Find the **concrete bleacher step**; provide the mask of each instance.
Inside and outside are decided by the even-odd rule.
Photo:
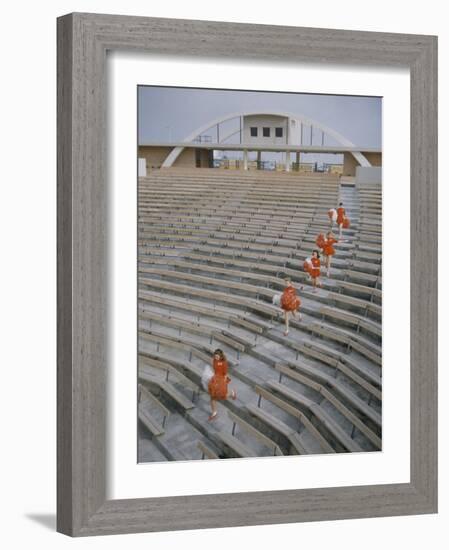
[[[348,269],[343,271],[344,280],[351,279],[355,281],[362,282],[363,284],[371,286],[375,288],[381,288],[381,277],[377,275],[374,275],[352,270]]]
[[[142,384],[147,384],[151,387],[155,387],[161,393],[162,393],[172,401],[176,407],[185,412],[190,409],[195,407],[195,404],[178,390],[174,386],[173,384],[160,379],[143,369],[139,369],[138,377]]]
[[[146,436],[140,437],[146,442],[142,448],[139,448],[139,459],[145,458],[151,449],[153,460],[169,460],[169,461],[199,458],[196,448],[194,444],[196,439],[201,436],[196,430],[177,413],[173,412],[170,416],[170,420],[165,423],[164,427],[157,423],[141,403],[139,404],[138,417],[142,427],[141,429]],[[151,439],[151,446],[147,440]]]
[[[380,388],[381,381],[378,375],[371,370],[363,368],[349,357],[342,356],[335,349],[332,356],[306,346],[307,340],[300,341],[286,340],[282,335],[276,336],[272,332],[269,339],[280,344],[288,341],[288,351],[284,351],[280,345],[275,349],[271,346],[269,350],[265,347],[256,346],[249,352],[254,358],[275,368],[281,361],[288,362],[294,365],[312,380],[322,383],[332,384],[338,372],[343,379],[357,386],[359,392],[363,390],[364,394],[380,399],[381,395]],[[303,362],[306,357],[308,362]],[[301,361],[297,361],[301,355]]]
[[[256,405],[251,404],[247,406],[247,410],[261,422],[265,424],[269,428],[276,433],[280,434],[286,438],[295,451],[293,454],[308,454],[307,450],[301,442],[298,433],[289,426],[277,418]]]
[[[355,414],[332,394],[326,387],[318,384],[317,387],[317,391],[341,413],[351,424],[359,429],[373,444],[377,449],[381,449],[381,441],[377,433],[376,433],[368,426]],[[305,378],[294,370],[286,366],[278,365],[277,369],[280,373],[279,383],[282,381],[282,374],[294,380],[303,382]],[[324,406],[321,402],[320,406]]]
[[[177,272],[186,270],[187,274],[193,271],[199,271],[217,276],[238,279],[242,282],[245,279],[252,281],[268,284],[283,286],[283,281],[276,277],[266,276],[268,275],[263,276],[246,271],[222,268],[197,263],[180,261],[175,259],[171,260],[159,259],[151,264],[158,267],[160,263],[170,267],[175,267]],[[154,267],[146,267],[139,267],[139,273],[154,273]]]
[[[311,365],[289,358],[284,357],[283,362],[294,368],[300,376],[297,376],[297,380],[301,379],[302,383],[307,387],[320,391],[320,384],[332,393],[333,397],[338,399],[342,404],[347,403],[353,409],[363,416],[368,418],[376,425],[380,425],[381,421],[380,415],[374,410],[363,400],[355,394],[351,388],[327,373]],[[377,388],[357,374],[357,372],[348,367],[337,359],[334,359],[326,354],[317,352],[307,347],[302,344],[298,345],[292,344],[304,353],[310,355],[315,359],[322,361],[326,361],[335,368],[347,376],[370,394],[378,398],[382,396]],[[274,357],[270,358],[266,353],[256,353],[252,349],[252,354],[264,361],[271,363],[275,369],[280,363],[279,359]]]
[[[153,440],[151,436],[143,425],[138,425],[138,455],[137,460],[139,463],[154,462],[166,462],[168,459],[161,451],[157,446]]]
[[[165,280],[145,278],[139,281],[141,285],[155,289],[159,291],[164,290],[178,296],[185,296],[199,298],[210,299],[211,303],[239,306],[242,311],[251,312],[256,312],[264,317],[272,318],[278,316],[279,310],[267,302],[263,302],[257,299],[258,294],[265,294],[269,296],[270,300],[275,293],[274,291],[254,286],[251,290],[254,297],[248,298],[243,295],[234,295],[224,291],[216,290],[209,290],[204,288],[165,281]],[[251,285],[246,285],[247,289]]]
[[[164,429],[160,423],[155,420],[147,410],[143,406],[139,405],[138,410],[138,417],[140,421],[151,434],[153,436],[159,436],[164,433]]]
[[[355,283],[351,283],[346,281],[337,281],[336,284],[340,292],[344,292],[346,294],[350,294],[350,292],[352,296],[362,296],[369,300],[374,302],[375,299],[378,304],[382,301],[382,294],[381,290],[367,286]]]
[[[255,456],[254,451],[253,451],[237,438],[228,433],[224,432],[218,432],[216,436],[228,450],[229,456],[237,458],[250,458]]]
[[[346,312],[366,318],[368,314],[371,314],[377,318],[381,310],[381,306],[370,301],[332,291],[333,290],[328,291],[324,288],[320,289],[319,292],[313,292],[309,290],[310,287],[302,291],[301,296],[308,299],[307,303],[314,302],[325,304],[329,307],[333,306],[344,313]]]
[[[220,327],[212,328],[206,324],[198,322],[194,322],[177,318],[171,315],[165,316],[148,311],[140,314],[139,319],[142,321],[147,321],[151,322],[150,329],[154,326],[163,327],[168,327],[175,330],[180,337],[187,333],[207,338],[210,344],[215,341],[221,344],[225,344],[238,352],[243,352],[247,347],[251,347],[255,342],[238,333],[234,333],[232,329],[226,330]],[[143,330],[146,327],[142,326]]]
[[[166,425],[170,417],[170,410],[154,395],[141,384],[138,384],[138,399],[139,415],[142,414],[142,422],[150,425],[147,426],[153,435],[159,435],[163,433]]]
[[[328,438],[337,446],[340,451],[345,450],[351,452],[361,452],[362,448],[357,443],[351,439],[350,435],[343,430],[320,406],[306,399],[300,394],[280,383],[271,379],[267,384],[271,389],[280,394],[285,398],[294,403],[310,418],[314,418],[318,425],[320,431],[325,432]]]
[[[327,440],[303,412],[270,391],[269,388],[258,385],[255,390],[259,397],[257,406],[266,411],[267,403],[273,409],[271,414],[277,419],[282,415],[283,417],[283,422],[293,429],[298,435],[296,436],[300,444],[307,452],[307,454],[323,453],[336,453],[335,449],[331,446]],[[295,419],[295,427],[292,426],[291,419]],[[302,428],[300,432],[298,430],[298,420]]]
[[[159,360],[143,354],[139,354],[138,361],[138,373],[143,375],[154,376],[156,371],[161,371],[164,373],[165,381],[172,383],[174,378],[174,383],[183,386],[183,387],[192,391],[192,402],[194,402],[196,394],[198,394],[200,390],[199,386],[175,368],[169,363]]]
[[[307,380],[306,385],[310,386],[314,383],[320,384],[331,390],[336,395],[376,423],[380,424],[380,416],[367,405],[357,394],[335,377],[318,368],[314,365],[297,359],[284,359],[281,361],[276,361],[275,366],[284,364],[293,368]],[[331,365],[335,369],[342,372],[348,377],[356,382],[370,394],[378,398],[380,397],[380,392],[377,388],[360,377],[357,380],[357,373],[346,367],[343,363],[324,353],[315,350],[303,344],[299,344],[297,347],[299,351],[303,353],[305,357],[322,363]]]
[[[241,414],[237,414],[242,410],[238,399],[236,402],[232,401],[219,401],[217,404],[218,415],[211,423],[207,420],[210,413],[208,401],[205,395],[201,400],[202,405],[197,409],[188,412],[185,417],[198,432],[212,444],[214,448],[219,449],[219,454],[220,458],[254,457],[257,456],[274,456],[273,444],[265,441],[261,442],[255,434],[258,430],[239,418]],[[234,425],[234,419],[239,419],[240,424],[238,428]],[[241,429],[243,424],[247,425],[247,430]],[[263,434],[259,434],[260,437],[267,439]]]
[[[178,414],[174,414],[171,419],[163,435],[159,437],[155,443],[163,453],[167,455],[168,459],[172,461],[193,459],[198,460],[202,460],[202,453],[198,446],[198,441],[202,441],[206,445],[210,445],[209,440],[184,416]]]
[[[374,303],[369,301],[344,294],[341,294],[333,292],[328,292],[327,298],[337,304],[340,304],[349,308],[360,310],[366,314],[370,313],[374,315],[378,318],[380,318],[382,313],[382,307]]]
[[[238,415],[228,410],[227,412],[229,417],[233,424],[232,435],[234,435],[237,427],[239,430],[239,434],[242,430],[250,436],[255,438],[259,443],[268,448],[273,456],[283,456],[283,453],[279,445],[272,440],[260,431],[254,426],[250,423],[246,421]]]
[[[201,453],[201,458],[203,459],[207,458],[208,459],[216,459],[220,458],[219,453],[219,451],[213,448],[209,442],[207,444],[200,440],[196,443]]]
[[[324,361],[326,364],[333,365],[334,358],[336,358],[335,368],[337,369],[337,376],[355,385],[359,390],[363,389],[371,396],[381,401],[381,378],[378,373],[373,369],[369,363],[364,364],[360,362],[360,358],[355,359],[352,355],[347,355],[333,352],[328,354],[324,348],[312,343],[304,342],[302,350],[303,354],[307,355],[317,361]],[[326,355],[331,359],[327,359]]]
[[[139,330],[139,338],[143,341],[148,341],[157,347],[164,346],[170,348],[177,349],[186,352],[190,358],[195,356],[205,363],[209,363],[214,351],[217,346],[210,344],[210,340],[206,338],[171,334],[153,329]],[[230,365],[234,366],[239,363],[238,357],[230,355],[233,350],[228,348],[227,360]]]
[[[251,318],[251,315],[240,310],[227,307],[219,307],[215,305],[209,305],[191,298],[187,298],[173,295],[168,297],[157,292],[145,291],[140,290],[139,295],[141,302],[140,311],[145,312],[146,308],[142,301],[152,304],[156,304],[164,306],[168,309],[169,316],[172,311],[189,312],[195,315],[199,322],[202,317],[224,320],[228,323],[228,327],[234,324],[240,325],[257,334],[262,334],[266,329],[271,327],[271,324],[256,318]]]
[[[353,333],[319,322],[313,321],[308,328],[310,329],[312,333],[331,341],[336,341],[346,346],[348,350],[353,349],[366,356],[378,365],[382,365],[381,347],[361,337],[355,333]]]
[[[367,335],[377,338],[380,340],[382,335],[382,330],[380,325],[378,324],[363,318],[359,315],[327,306],[323,306],[319,308],[319,314],[323,319],[327,318],[335,320],[339,323],[343,322],[349,326],[355,327],[358,332],[361,328]]]

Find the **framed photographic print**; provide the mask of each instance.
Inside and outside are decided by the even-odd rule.
[[[263,524],[437,512],[436,232],[436,38],[427,36],[72,13],[58,20],[58,531],[74,536]]]

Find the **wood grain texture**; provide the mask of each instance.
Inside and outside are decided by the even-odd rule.
[[[72,262],[71,254],[72,240],[71,224],[72,214],[71,177],[70,173],[72,164],[71,147],[72,105],[72,58],[70,54],[72,42],[72,32],[71,17],[58,20],[57,69],[58,73],[57,86],[58,105],[57,116],[58,152],[57,167],[57,252],[58,256],[57,269],[57,316],[58,320],[57,343],[57,472],[57,499],[58,503],[57,526],[59,531],[70,533],[72,528],[72,438],[71,434],[72,416],[72,384],[71,380],[72,350],[71,316],[72,312],[72,284],[71,280]]]
[[[58,531],[74,536],[281,523],[395,515],[431,513],[437,510],[437,97],[437,38],[429,36],[200,21],[85,14],[71,14],[58,19],[58,510]],[[403,66],[411,72],[411,483],[352,487],[106,501],[106,464],[107,298],[107,248],[108,226],[106,166],[106,51],[123,49],[183,56],[242,58],[264,61]]]
[[[428,497],[437,509],[437,374],[437,316],[438,312],[437,291],[438,232],[437,193],[437,46],[436,40],[421,52],[411,68],[411,336],[411,480],[417,489]]]

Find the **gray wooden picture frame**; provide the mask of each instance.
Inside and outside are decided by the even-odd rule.
[[[58,330],[57,531],[74,536],[206,528],[431,513],[437,512],[437,37],[431,36],[137,17],[75,13],[58,18]],[[150,53],[229,58],[408,67],[411,75],[411,361],[411,483],[154,498],[106,500],[106,463],[107,299],[107,245],[106,110],[106,54],[108,50],[130,50]]]

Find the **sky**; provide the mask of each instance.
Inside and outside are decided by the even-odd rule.
[[[334,129],[358,146],[381,148],[382,99],[377,97],[348,96],[290,93],[182,88],[140,86],[138,92],[139,144],[150,142],[167,142],[182,141],[189,133],[210,120],[229,113],[246,110],[253,111],[258,109],[278,111],[286,111],[305,116]],[[321,145],[321,132],[317,132],[313,144]],[[227,123],[226,132],[234,123],[236,130],[238,121]],[[215,142],[216,135],[213,130],[204,133],[211,135]],[[324,142],[331,145],[331,139]]]

